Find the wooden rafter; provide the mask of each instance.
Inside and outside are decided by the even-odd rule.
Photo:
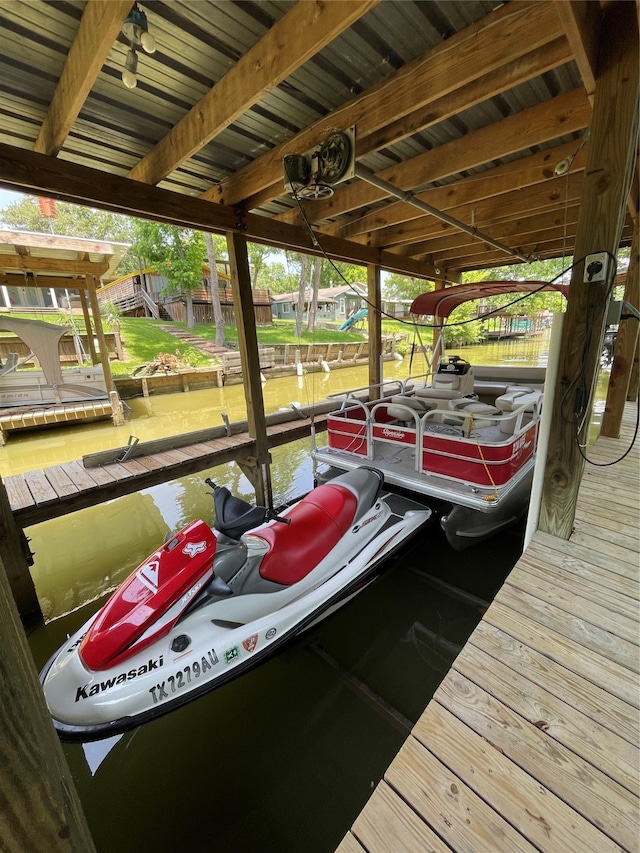
[[[469,205],[542,183],[546,184],[553,176],[555,163],[576,153],[576,143],[572,142],[513,161],[442,187],[416,194],[416,198],[440,210],[450,211],[463,205]],[[425,221],[424,214],[416,208],[405,203],[398,202],[377,209],[370,214],[358,215],[323,226],[323,232],[352,239],[359,239],[371,243],[373,232],[384,228],[393,229],[418,219]],[[569,170],[569,175],[584,168],[587,150],[583,148],[574,159]],[[390,229],[387,234],[389,244],[395,242]],[[459,213],[453,214],[459,219]]]
[[[396,73],[248,165],[202,195],[226,204],[235,204],[248,200],[245,208],[250,209],[282,194],[282,159],[286,154],[304,151],[318,143],[329,127],[345,128],[354,124],[357,128],[357,157],[403,138],[524,80],[569,60],[570,56],[558,19],[549,2],[514,6],[507,4],[445,42],[419,59],[403,67]]]
[[[582,89],[576,89],[440,146],[382,171],[378,176],[400,189],[409,190],[417,185],[430,183],[482,165],[494,159],[516,153],[529,147],[553,140],[562,135],[582,130],[590,121],[591,109]],[[318,222],[382,200],[386,196],[380,189],[360,181],[338,189],[331,199],[306,205],[305,212],[310,222]],[[284,222],[297,222],[299,215],[295,209],[277,217]]]
[[[56,156],[63,146],[66,139],[113,46],[121,27],[133,4],[130,0],[91,0],[86,5],[75,40],[72,44],[45,119],[40,129],[34,147],[35,152]]]
[[[155,185],[177,168],[227,127],[246,110],[375,5],[379,0],[336,0],[330,3],[308,0],[298,3],[259,40],[235,65],[129,173],[129,177]]]
[[[566,178],[551,178],[547,181],[503,194],[497,197],[489,196],[481,200],[466,203],[452,208],[448,211],[453,217],[485,231],[527,213],[555,212],[561,214],[567,204],[578,204],[583,181],[583,173],[579,172]],[[453,228],[432,217],[426,216],[407,223],[402,228],[392,228],[374,232],[368,243],[389,248],[404,245],[411,246],[422,240],[434,239],[453,232]]]
[[[580,72],[587,95],[592,103],[595,86],[595,80],[598,43],[599,24],[601,20],[601,11],[600,4],[591,0],[564,0],[556,5],[556,9]]]

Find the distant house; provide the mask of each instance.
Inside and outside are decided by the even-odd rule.
[[[336,287],[319,289],[318,295],[317,321],[322,322],[340,322],[348,318],[351,314],[367,305],[367,289],[365,285],[358,283],[350,285],[343,285]],[[294,293],[275,295],[271,297],[273,319],[294,319],[299,293]],[[305,295],[305,303],[304,316],[307,316],[312,296],[311,290],[306,290]]]
[[[124,276],[99,289],[97,294],[99,302],[110,301],[117,305],[123,314],[129,316],[147,316],[158,317],[179,322],[186,322],[186,300],[183,293],[170,294],[166,292],[168,287],[168,280],[151,269],[145,269]],[[214,323],[210,287],[210,271],[208,266],[203,266],[201,286],[192,291],[194,318],[196,323]],[[235,323],[235,316],[229,272],[218,270],[218,294],[225,323],[231,324]],[[260,325],[270,325],[272,321],[271,300],[268,290],[252,290],[256,323]]]
[[[403,318],[408,317],[410,312],[410,307],[413,301],[412,299],[394,298],[390,298],[383,295],[382,298],[382,312],[389,317],[400,319]]]

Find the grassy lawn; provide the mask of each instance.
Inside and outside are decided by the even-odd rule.
[[[114,376],[128,376],[136,367],[154,360],[161,352],[177,356],[186,366],[205,367],[217,362],[186,342],[181,341],[163,330],[162,326],[170,326],[187,331],[185,323],[171,323],[141,318],[122,317],[119,321],[120,332],[125,352],[125,361],[111,361],[111,368]],[[303,344],[362,341],[362,334],[323,329],[318,329],[313,332],[304,331],[299,339],[294,338],[295,323],[287,321],[275,321],[272,326],[257,328],[258,343],[263,345],[286,344]],[[13,314],[10,316],[39,320],[55,324],[70,325],[69,316],[65,314]],[[192,333],[207,340],[215,341],[215,326],[211,324],[200,324],[193,327]],[[225,328],[225,345],[231,348],[237,347],[238,341],[237,327],[228,324]],[[79,333],[85,333],[83,316],[74,316],[75,326]],[[110,331],[105,324],[105,331]]]

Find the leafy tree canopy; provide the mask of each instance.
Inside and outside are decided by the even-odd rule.
[[[143,258],[146,264],[152,267],[167,279],[169,292],[192,291],[202,285],[202,269],[206,256],[206,249],[202,232],[138,219],[136,223],[136,238],[133,250],[138,257]]]

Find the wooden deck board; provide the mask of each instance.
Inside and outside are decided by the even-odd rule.
[[[93,467],[84,468],[80,462],[70,463],[37,472],[31,472],[7,478],[7,491],[11,508],[18,526],[25,527],[168,481],[204,471],[229,462],[244,455],[251,455],[255,447],[255,440],[247,433],[236,433],[153,454],[136,456],[121,462],[95,463]],[[298,420],[267,427],[269,447],[276,447],[310,434],[310,421]],[[315,416],[315,427],[318,432],[326,428],[326,417]],[[80,474],[76,466],[80,464],[86,475]]]
[[[624,739],[636,748],[640,742],[640,715],[635,708],[584,677],[569,670],[541,652],[482,621],[473,635],[469,643],[507,664],[514,672],[524,672],[529,681],[533,682],[532,695],[536,695],[536,687],[549,690],[562,697],[565,702]]]
[[[553,606],[557,606],[571,616],[580,618],[583,613],[588,612],[590,621],[596,623],[598,627],[636,646],[640,645],[637,620],[630,616],[625,616],[611,606],[608,607],[597,600],[596,595],[589,599],[585,598],[583,585],[579,589],[579,594],[547,579],[534,572],[529,572],[519,565],[519,571],[509,579],[509,583],[516,588]],[[637,656],[637,649],[631,649],[633,657]]]
[[[410,805],[413,825],[417,817],[456,853],[490,853],[519,849],[526,843],[545,853],[570,850],[594,852],[640,850],[640,651],[639,490],[640,453],[635,446],[621,463],[607,467],[586,466],[575,515],[575,531],[567,542],[538,531],[480,622],[385,775],[385,780],[357,819],[351,833],[356,852],[403,849],[400,841],[377,847],[378,811],[382,822],[381,836],[403,832],[401,822],[389,823],[390,817]],[[633,439],[635,403],[626,407],[621,440],[602,438],[588,452],[589,459],[602,463],[617,461]],[[338,850],[349,851],[347,836]],[[505,823],[514,835],[502,835]],[[366,838],[357,831],[367,827]]]
[[[503,753],[527,773],[598,827],[607,827],[607,834],[625,849],[632,849],[637,840],[637,825],[634,814],[638,804],[635,796],[570,750],[555,741],[535,725],[531,725],[509,709],[506,705],[453,670],[436,691],[435,699],[460,718],[477,734],[499,748]]]
[[[640,749],[565,702],[561,690],[559,695],[544,688],[533,690],[524,673],[516,672],[508,665],[484,652],[472,644],[468,644],[455,661],[453,668],[468,680],[472,681],[495,697],[529,723],[538,727],[548,736],[577,753],[594,767],[598,768],[636,796],[640,794]]]
[[[368,812],[362,813],[354,826],[354,832],[369,853],[435,853],[448,853],[450,847],[443,842],[396,793],[386,782],[382,781],[373,793],[371,800],[375,808],[376,820],[371,822]]]
[[[12,510],[21,509],[35,506],[35,500],[31,492],[23,475],[12,475],[2,480],[5,487],[10,505]]]
[[[534,777],[523,771],[500,750],[489,742],[476,736],[472,729],[438,702],[433,702],[415,727],[413,734],[426,748],[438,754],[452,771],[458,775],[480,796],[494,804],[516,829],[541,851],[556,853],[567,849],[567,840],[579,834],[584,851],[619,851],[618,845],[608,839],[587,819],[578,814],[559,797],[542,787]],[[506,850],[495,841],[494,850]]]
[[[385,774],[385,779],[417,813],[423,816],[428,812],[430,826],[444,841],[455,849],[480,852],[502,850],[512,853],[532,853],[536,848],[529,842],[497,811],[493,809],[458,776],[412,736],[403,746]]]

